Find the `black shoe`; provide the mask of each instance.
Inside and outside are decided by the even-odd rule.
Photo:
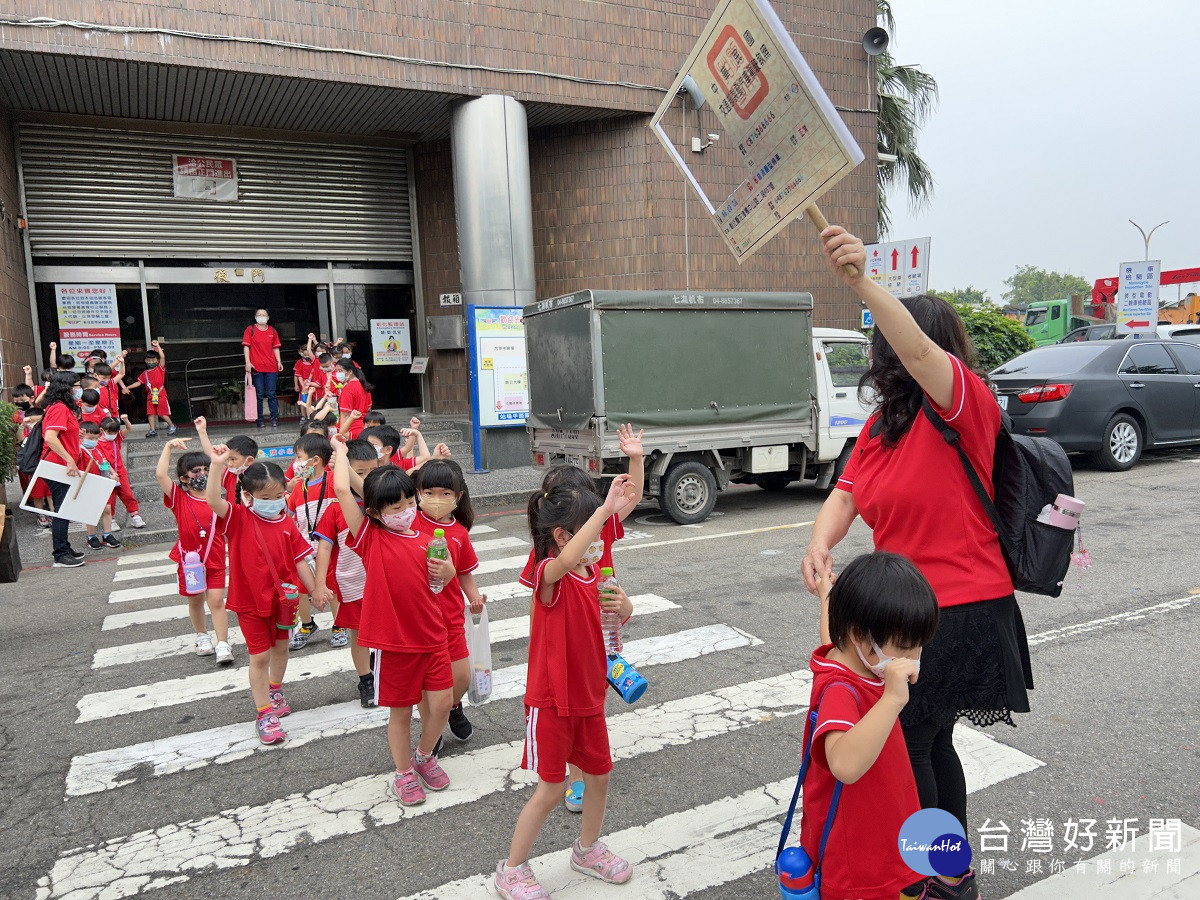
[[[110,533],[103,536],[103,543],[113,548],[121,548],[122,544],[120,540]]]
[[[73,548],[69,548],[66,554],[73,558],[81,560],[85,558],[87,554],[74,550]]]
[[[463,742],[469,740],[473,733],[473,727],[466,716],[461,703],[451,708],[449,716],[449,725],[451,733],[458,741]]]
[[[926,880],[924,898],[931,900],[979,900],[980,894],[976,882],[976,874],[971,869],[958,885],[949,885],[936,876],[931,877]]]
[[[433,750],[432,756],[435,757],[440,758],[445,745],[444,736],[440,736]]]
[[[376,705],[374,699],[375,687],[373,674],[369,674],[359,677],[358,688],[360,699],[360,703],[363,708],[370,708]]]
[[[104,546],[99,536],[95,535],[92,535],[88,537],[86,542],[89,548],[94,551],[99,551],[104,549]]]
[[[64,555],[54,557],[53,567],[60,567],[69,568],[80,567],[84,565],[83,560],[74,556]]]

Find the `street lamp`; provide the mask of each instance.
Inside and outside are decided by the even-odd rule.
[[[1168,224],[1170,220],[1160,223],[1152,228],[1148,234],[1142,227],[1132,220],[1129,220],[1142,235],[1144,240],[1145,250],[1145,260],[1149,261],[1149,246],[1150,240],[1156,230],[1163,225]]]

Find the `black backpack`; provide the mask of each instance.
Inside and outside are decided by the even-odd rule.
[[[32,429],[29,435],[18,449],[16,459],[18,471],[26,475],[32,475],[36,470],[41,460],[44,449],[44,440],[41,421],[36,428]]]
[[[1073,495],[1073,475],[1067,455],[1058,443],[1051,439],[1012,434],[1010,417],[1002,412],[1002,425],[996,439],[993,475],[994,502],[988,495],[977,472],[960,446],[958,433],[937,414],[926,397],[922,403],[925,414],[947,443],[956,450],[974,490],[997,533],[1008,570],[1017,590],[1056,597],[1061,594],[1063,581],[1070,564],[1075,533],[1037,520],[1040,510],[1060,494]]]

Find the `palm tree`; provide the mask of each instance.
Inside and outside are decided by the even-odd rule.
[[[930,169],[918,152],[917,133],[938,102],[938,86],[934,78],[913,65],[899,65],[886,50],[875,59],[878,100],[878,129],[877,148],[879,153],[894,156],[896,161],[878,162],[878,189],[879,229],[881,238],[889,231],[891,222],[887,198],[887,190],[899,181],[906,187],[911,209],[920,209],[932,199],[934,181]],[[895,21],[889,0],[877,0],[879,18],[891,33],[895,33]]]

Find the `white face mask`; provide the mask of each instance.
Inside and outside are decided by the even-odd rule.
[[[381,519],[385,527],[393,531],[398,531],[402,532],[410,530],[411,526],[414,522],[417,510],[414,506],[396,513],[382,515]]]
[[[376,446],[375,449],[377,458],[382,459],[385,455],[385,449],[381,446]]]
[[[879,646],[872,639],[872,648],[879,660],[875,665],[869,664],[856,643],[854,646],[861,662],[879,679],[883,679],[887,667],[896,657],[888,656],[884,654]],[[913,659],[918,675],[920,671],[920,657],[914,660]]]
[[[240,475],[245,472],[248,467],[248,464],[244,464],[236,467],[231,466],[227,467],[227,471],[235,475]]]
[[[265,520],[272,520],[277,518],[283,511],[286,505],[286,499],[269,500],[254,498],[248,492],[242,491],[242,497],[243,505]]]
[[[344,370],[338,370],[335,375],[336,380],[341,383],[345,383],[349,377],[349,373]]]
[[[580,560],[581,564],[592,565],[599,563],[603,555],[604,548],[604,544],[602,540],[598,540],[591,543]]]
[[[116,434],[106,434],[108,433],[102,435],[103,440],[110,442],[116,442],[118,435]]]
[[[262,325],[266,325],[268,321],[268,316],[256,316],[255,320],[257,324]]]

